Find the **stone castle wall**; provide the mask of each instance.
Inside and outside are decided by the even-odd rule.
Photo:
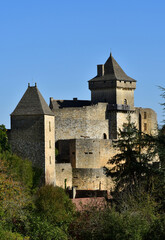
[[[125,113],[121,112],[117,112],[117,131],[120,131],[118,130],[123,128],[123,124],[125,123],[126,125],[128,122],[128,118],[130,114],[131,120],[131,122],[135,123],[135,125],[138,129],[139,127],[139,118],[138,114],[134,111],[135,112]]]
[[[45,148],[45,174],[46,182],[47,184],[51,184],[55,185],[55,133],[54,135],[55,129],[55,120],[54,116],[52,116],[44,115],[44,130]]]
[[[98,138],[102,140],[104,132],[109,138],[109,132],[108,121],[106,118],[106,112],[107,104],[102,103],[98,103],[100,104],[78,108],[68,108],[56,109],[53,111],[55,115],[55,123],[56,127],[55,132],[55,138],[57,142],[60,139],[65,139],[94,138]]]
[[[134,89],[133,89],[117,88],[117,101],[116,99],[118,105],[119,104],[125,104],[125,103],[125,99],[127,103],[126,104],[127,106],[128,104],[131,108],[132,110],[134,107]]]
[[[12,129],[11,133],[9,137],[9,141],[12,147],[12,151],[17,154],[24,159],[27,158],[32,161],[33,165],[34,165],[40,168],[45,169],[45,149],[44,128],[44,116],[26,116],[26,119],[22,116],[12,116],[12,117],[11,121]]]
[[[56,185],[65,189],[66,188],[67,188],[71,189],[72,187],[72,168],[70,163],[57,163],[55,164],[56,174]]]
[[[77,190],[109,190],[113,188],[113,184],[111,178],[106,176],[103,168],[97,169],[92,168],[84,169],[74,168],[73,171],[73,186],[75,186]]]
[[[26,158],[32,161],[33,165],[37,167],[42,169],[45,176],[45,183],[55,184],[55,155],[54,151],[55,141],[54,131],[55,133],[54,124],[54,116],[49,116],[43,115],[41,116],[12,116],[11,122],[12,130],[9,137],[9,141],[12,147],[12,151],[17,154],[21,157],[25,159]],[[49,130],[51,125],[51,131]]]
[[[157,114],[152,109],[148,108],[136,108],[136,113],[138,114],[140,123],[140,127],[139,127],[141,131],[145,133],[151,135],[149,134],[153,135],[157,134]]]
[[[105,139],[100,139],[102,140],[96,139],[75,139],[73,140],[64,140],[58,141],[59,153],[61,160],[65,159],[70,160],[71,166],[74,168],[86,168],[84,169],[91,168],[100,168],[105,166],[110,167],[111,167],[107,162],[118,152],[113,148],[113,144],[111,140]],[[67,155],[66,152],[66,148],[67,150]]]

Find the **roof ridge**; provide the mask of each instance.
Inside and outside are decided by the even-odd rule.
[[[44,115],[44,112],[43,107],[40,97],[41,94],[38,93],[40,93],[38,87],[37,89],[37,85],[35,88],[39,99],[41,108]]]

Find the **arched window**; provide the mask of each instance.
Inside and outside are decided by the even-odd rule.
[[[107,139],[107,136],[105,132],[103,135],[103,139]]]
[[[124,104],[127,105],[127,99],[124,99]]]

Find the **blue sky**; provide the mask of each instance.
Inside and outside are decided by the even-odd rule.
[[[75,0],[0,0],[0,124],[5,124],[8,129],[10,126],[10,114],[14,109],[28,86],[28,82],[32,84],[37,83],[39,89],[47,102],[49,104],[49,97],[54,97],[54,99],[71,99],[74,97],[81,99],[90,99],[87,81],[96,75],[96,66],[105,62],[111,51],[113,56],[128,75],[137,80],[137,88],[135,92],[135,106],[148,107],[152,108],[158,113],[158,122],[161,123],[163,116],[162,108],[160,104],[163,100],[160,96],[161,92],[158,88],[159,85],[165,87],[165,1],[156,0],[117,0],[113,1],[109,0],[85,0],[81,1]]]

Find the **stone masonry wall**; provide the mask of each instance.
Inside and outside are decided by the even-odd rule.
[[[10,138],[9,140],[12,147],[12,151],[17,154],[24,159],[27,158],[32,161],[33,165],[34,165],[40,168],[45,169],[45,149],[44,128],[44,116],[31,116],[33,117],[28,116],[28,121],[27,121],[27,117],[22,118],[24,117],[14,116],[16,117],[12,117],[12,121],[17,122],[17,120],[22,124],[19,129],[15,127],[13,130],[12,128],[10,134]],[[25,123],[28,122],[28,125]],[[14,125],[13,122],[12,125]],[[18,124],[17,127],[19,127]]]
[[[51,184],[55,185],[55,133],[54,135],[55,129],[55,120],[54,116],[50,116],[46,115],[44,117],[44,126],[45,144],[45,176],[46,184]]]
[[[134,107],[134,89],[133,89],[117,88],[117,104],[124,104],[124,100],[126,99],[127,101],[127,105],[130,105],[131,109],[135,108]]]
[[[70,163],[57,163],[55,164],[56,174],[56,185],[65,189],[65,187],[71,189],[72,187],[72,168]]]
[[[131,113],[125,112],[117,112],[117,131],[120,131],[118,130],[123,128],[123,123],[126,123],[127,125],[128,121],[128,117],[130,113],[131,118],[131,122],[135,123],[135,125],[138,129],[139,122],[139,118],[135,111],[133,112],[129,112]]]
[[[139,115],[140,121],[141,126],[140,127],[142,132],[143,132],[150,135],[150,134],[153,135],[157,134],[157,114],[152,109],[148,108],[136,108],[137,115]]]
[[[10,132],[10,138],[9,140],[12,147],[13,152],[25,159],[26,158],[32,161],[33,165],[39,168],[43,169],[44,178],[44,182],[47,183],[55,184],[55,157],[54,148],[55,144],[54,133],[54,116],[47,116],[41,115],[43,116],[12,116],[12,128]],[[49,131],[49,123],[51,123],[51,131]]]
[[[61,153],[65,152],[65,146],[69,146],[69,152],[67,156],[65,154],[65,158],[70,159],[71,164],[73,168],[86,168],[84,169],[91,168],[95,168],[105,167],[103,166],[112,167],[107,163],[117,152],[113,147],[112,141],[107,139],[100,139],[102,140],[96,139],[75,139],[73,140],[62,140],[58,142],[61,157],[63,160],[63,154]]]
[[[107,104],[101,103],[100,103],[96,105],[79,108],[65,108],[59,109],[54,111],[55,115],[55,127],[56,125],[55,133],[55,137],[56,141],[60,139],[65,139],[94,138],[98,138],[102,140],[104,132],[109,138],[108,121],[107,119],[106,121],[106,110]]]
[[[113,184],[111,178],[106,176],[104,172],[103,168],[97,169],[93,169],[87,168],[89,169],[84,169],[74,168],[73,171],[73,186],[76,187],[77,190],[111,190],[109,189],[113,188]]]

